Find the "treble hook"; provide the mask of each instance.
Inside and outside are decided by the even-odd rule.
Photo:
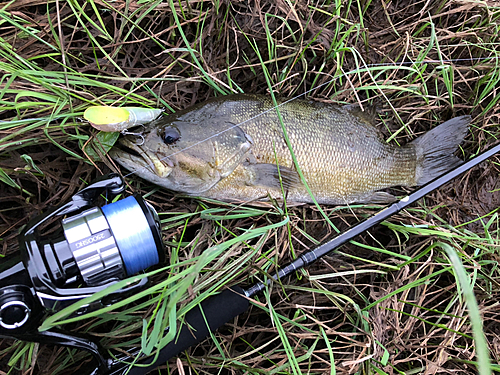
[[[141,143],[136,145],[141,146],[145,143],[145,139],[143,135],[145,128],[144,124],[140,124],[137,126],[140,126],[144,129],[140,132],[130,132],[126,130],[122,130],[121,133],[123,135],[132,135],[138,137],[140,137],[142,141],[141,142]]]

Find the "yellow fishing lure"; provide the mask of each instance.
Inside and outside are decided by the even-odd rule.
[[[84,113],[84,118],[95,128],[101,131],[108,132],[122,132],[134,126],[145,124],[154,120],[160,116],[163,110],[159,109],[153,109],[137,107],[122,107],[100,106],[93,106],[86,109]]]

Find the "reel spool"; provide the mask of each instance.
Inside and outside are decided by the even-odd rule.
[[[89,286],[94,286],[102,284],[114,279],[122,279],[135,274],[158,263],[160,258],[158,249],[162,249],[160,238],[158,216],[152,207],[139,196],[133,196],[101,207],[93,207],[75,215],[62,219],[63,236],[55,240],[51,238],[48,240],[38,239],[37,245],[43,244],[43,254],[46,258],[51,277],[56,285],[61,286],[75,282],[74,278],[79,279]]]

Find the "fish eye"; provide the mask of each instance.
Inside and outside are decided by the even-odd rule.
[[[160,136],[163,141],[166,145],[172,145],[177,142],[180,138],[181,137],[179,132],[176,128],[170,127],[166,127],[168,128],[165,128],[161,131]]]

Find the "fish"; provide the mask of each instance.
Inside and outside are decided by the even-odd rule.
[[[140,141],[132,134],[121,137],[109,155],[122,166],[142,178],[169,190],[187,195],[229,202],[259,202],[284,199],[290,204],[318,203],[328,205],[342,205],[354,203],[388,203],[395,200],[394,195],[381,190],[397,186],[411,187],[425,184],[463,162],[454,154],[468,132],[471,117],[466,115],[452,118],[401,147],[386,142],[374,122],[374,114],[355,105],[339,105],[309,100],[295,100],[277,99],[279,115],[271,98],[265,95],[237,94],[210,99],[194,106],[160,118],[146,125]]]

